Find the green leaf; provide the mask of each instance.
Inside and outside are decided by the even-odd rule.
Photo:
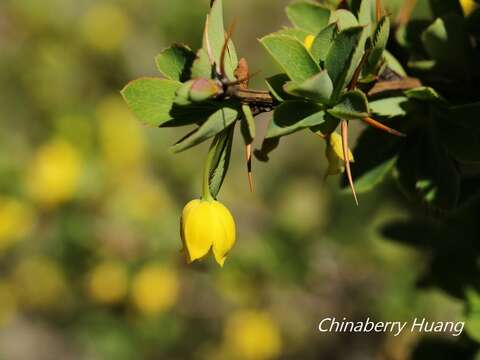
[[[172,107],[170,114],[174,119],[168,121],[161,124],[160,127],[176,127],[194,124],[200,125],[208,119],[214,112],[218,110],[218,107],[209,102],[202,104],[195,104],[192,106],[179,106],[175,104]]]
[[[300,42],[302,43],[304,42],[306,37],[311,34],[309,32],[298,28],[285,28],[281,30],[274,34],[288,36],[292,37],[296,39]]]
[[[336,23],[340,31],[344,30],[349,28],[358,26],[359,24],[356,17],[349,11],[342,9],[340,9],[333,12],[331,18],[330,22],[332,23]]]
[[[207,17],[207,22],[205,28],[203,47],[209,54],[208,49],[209,49],[212,56],[211,60],[217,64],[220,64],[221,53],[225,42],[225,33],[223,17],[223,4],[222,0],[215,0],[212,5],[210,12]],[[238,64],[236,52],[232,42],[230,40],[228,47],[228,49],[225,60],[225,71],[230,79],[234,79],[234,72]]]
[[[260,41],[267,50],[285,71],[291,80],[301,82],[311,77],[320,71],[319,65],[314,60],[302,43],[295,39],[288,36],[272,34],[264,37]]]
[[[185,106],[192,105],[192,102],[190,98],[190,91],[192,84],[194,80],[189,80],[181,85],[177,91],[176,94],[174,101],[174,104],[180,106]]]
[[[403,67],[397,59],[387,50],[385,50],[383,54],[387,65],[389,68],[399,75],[403,77],[407,77],[407,74]]]
[[[191,75],[191,67],[196,56],[186,45],[175,44],[163,51],[156,58],[156,64],[158,69],[166,78],[182,82],[188,80]]]
[[[361,176],[355,179],[354,184],[357,193],[364,193],[370,191],[382,182],[392,171],[398,159],[399,158],[395,156],[383,162],[372,168]]]
[[[327,110],[329,114],[330,114],[340,119],[351,120],[363,119],[369,116],[369,108],[368,101],[366,97],[362,91],[358,90],[354,90],[346,93],[341,97],[339,102],[331,109]]]
[[[207,21],[205,27],[205,32],[203,40],[203,48],[207,50],[207,53],[211,54],[212,58],[211,60],[217,64],[219,63],[223,46],[225,41],[225,33],[223,17],[223,0],[215,0],[213,3],[209,13],[207,16]]]
[[[271,94],[277,101],[282,102],[289,99],[293,99],[293,96],[286,93],[283,88],[285,84],[289,82],[290,80],[287,74],[281,73],[265,79],[268,88]]]
[[[340,122],[341,121],[337,118],[331,115],[326,112],[325,115],[325,120],[324,122],[314,126],[310,127],[310,130],[316,134],[322,136],[320,137],[324,137],[329,134],[333,133],[338,126]]]
[[[191,74],[192,79],[199,78],[212,78],[212,66],[209,59],[206,49],[201,48],[197,52],[196,58],[193,63],[192,67]]]
[[[271,121],[268,128],[266,138],[268,139],[283,136],[297,131],[303,129],[318,125],[325,121],[325,113],[320,106],[309,102],[298,100],[294,100],[285,102],[278,106],[275,110]]]
[[[228,44],[227,51],[225,58],[225,68],[226,74],[229,79],[236,79],[235,74],[235,70],[237,69],[238,65],[238,59],[236,50],[232,40],[230,40]]]
[[[407,109],[408,99],[404,96],[396,96],[375,100],[369,102],[370,110],[372,113],[383,117],[390,117],[405,116],[407,113]]]
[[[410,60],[408,63],[408,67],[413,70],[423,72],[434,71],[437,66],[437,62],[434,60]]]
[[[405,91],[406,96],[410,99],[414,99],[422,101],[431,102],[435,103],[446,104],[446,100],[440,95],[438,94],[436,90],[430,87],[420,87],[418,88],[412,89]]]
[[[442,18],[438,18],[431,26],[426,29],[422,35],[422,41],[425,48],[428,53],[444,71],[450,73],[462,78],[468,78],[470,73],[471,66],[470,57],[471,49],[468,36],[462,16],[451,14]]]
[[[278,147],[280,140],[279,136],[276,138],[264,139],[262,143],[262,145],[261,149],[256,149],[254,152],[255,157],[260,161],[265,162],[269,161],[269,154]]]
[[[225,108],[220,109],[211,115],[201,126],[188,136],[171,147],[171,152],[177,153],[188,149],[218,134],[237,120],[238,116],[238,111],[231,108],[223,107]]]
[[[209,175],[209,185],[210,191],[213,197],[216,198],[220,190],[229,167],[232,145],[233,142],[234,126],[230,126],[214,137],[213,144],[216,147]]]
[[[246,144],[250,144],[252,142],[256,135],[256,127],[254,118],[253,114],[249,105],[243,103],[242,107],[242,111],[244,116],[242,119],[241,130],[242,128],[242,133],[244,137]]]
[[[358,13],[358,20],[360,25],[368,27],[367,28],[367,33],[371,33],[372,23],[372,14],[374,14],[374,8],[372,5],[372,0],[362,0],[360,6]]]
[[[121,93],[129,107],[138,119],[144,123],[149,125],[158,126],[172,119],[172,115],[170,113],[177,90],[182,84],[171,80],[156,78],[140,78],[129,83],[124,87]]]
[[[375,73],[379,66],[380,61],[381,61],[388,42],[390,31],[390,21],[388,17],[383,17],[377,25],[373,37],[373,42],[371,50],[367,60],[365,72],[367,74]]]
[[[353,27],[348,29],[341,31],[335,39],[334,42],[329,51],[325,62],[325,66],[334,85],[334,90],[332,98],[336,99],[350,82],[354,74],[356,69],[360,62],[364,52],[364,48],[366,39],[364,35],[365,31],[364,27]]]
[[[291,82],[286,84],[284,87],[285,92],[298,97],[304,97],[327,105],[333,90],[333,85],[331,80],[327,72],[324,70],[301,83]]]
[[[330,10],[321,6],[317,3],[305,1],[299,1],[287,6],[286,10],[287,16],[294,26],[307,31],[313,34],[317,34],[321,29],[328,25],[331,14]]]
[[[320,31],[316,36],[312,45],[311,52],[314,59],[318,62],[323,62],[326,58],[332,44],[334,40],[338,33],[338,27],[336,23],[332,23]]]

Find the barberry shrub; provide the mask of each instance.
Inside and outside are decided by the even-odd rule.
[[[170,148],[174,152],[186,151],[205,141],[211,142],[205,173],[204,193],[216,200],[228,170],[234,130],[240,131],[247,153],[247,165],[250,181],[253,156],[265,163],[278,146],[282,137],[301,131],[307,136],[318,136],[325,141],[325,155],[329,165],[325,176],[341,174],[341,186],[349,186],[355,198],[384,182],[395,183],[411,204],[412,219],[389,224],[382,230],[390,238],[416,246],[430,255],[422,285],[438,287],[467,303],[467,334],[480,343],[480,268],[478,264],[480,252],[480,89],[480,8],[472,3],[468,7],[457,0],[403,1],[356,0],[340,1],[337,7],[306,0],[295,1],[287,7],[286,14],[292,25],[262,37],[259,41],[278,65],[279,73],[265,80],[265,90],[250,89],[249,84],[250,75],[247,60],[238,56],[232,39],[233,27],[225,31],[222,0],[213,0],[207,17],[201,49],[193,50],[185,45],[176,44],[162,51],[155,60],[162,77],[135,79],[123,89],[122,93],[129,107],[142,122],[159,128],[189,126],[195,127]],[[251,145],[257,135],[255,117],[265,111],[272,114],[261,148],[254,150]],[[349,126],[353,121],[366,124],[352,152],[348,139]],[[471,351],[468,344],[462,351]]]

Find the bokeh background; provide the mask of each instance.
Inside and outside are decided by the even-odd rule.
[[[358,209],[350,195],[339,190],[337,177],[324,183],[324,143],[306,131],[284,139],[268,164],[254,163],[255,193],[249,193],[241,138],[235,141],[231,168],[220,196],[237,219],[238,241],[223,270],[210,259],[188,266],[180,253],[179,216],[185,202],[200,195],[202,162],[207,149],[205,144],[181,155],[170,155],[167,147],[183,135],[178,129],[144,128],[131,114],[118,93],[129,80],[142,76],[157,76],[153,57],[174,41],[198,48],[209,0],[168,1],[164,0],[1,0],[0,5],[0,360],[94,359],[407,359],[424,334],[405,332],[399,338],[383,334],[319,334],[318,321],[327,315],[358,320],[410,321],[415,315],[433,320],[462,320],[463,305],[439,290],[417,288],[417,280],[427,258],[412,248],[384,239],[379,230],[386,222],[407,217],[411,207],[389,182],[361,198]],[[240,54],[248,59],[252,70],[263,70],[252,82],[252,87],[265,88],[261,79],[279,71],[255,39],[288,24],[283,11],[286,0],[226,0],[226,22],[236,20],[235,41]],[[261,128],[268,122],[268,116],[257,119]]]

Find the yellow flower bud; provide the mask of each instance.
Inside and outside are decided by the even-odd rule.
[[[315,39],[316,38],[312,35],[307,35],[304,40],[304,46],[305,46],[307,50],[311,50],[313,43]]]
[[[465,15],[467,16],[471,14],[477,6],[474,0],[460,0],[460,3],[464,12]]]
[[[326,156],[328,160],[329,166],[327,170],[327,175],[335,175],[343,172],[343,163],[345,159],[343,153],[342,140],[341,136],[334,131],[327,139]],[[352,152],[349,149],[349,161],[353,163],[354,159]]]
[[[342,137],[335,132],[327,138],[327,146],[325,150],[325,154],[327,158],[328,162],[328,167],[327,172],[325,176],[332,175],[340,174],[344,171],[343,164],[346,158],[343,156]],[[353,163],[355,161],[352,153],[349,148],[348,153],[348,160]]]
[[[181,236],[187,260],[190,263],[205,256],[211,248],[218,264],[223,267],[228,252],[233,246],[235,242],[235,222],[230,212],[224,205],[217,201],[196,199],[189,202],[183,210],[181,221]]]

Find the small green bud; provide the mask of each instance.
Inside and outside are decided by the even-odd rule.
[[[190,89],[189,96],[190,100],[194,102],[200,102],[205,101],[215,96],[221,92],[221,88],[214,80],[202,78],[199,78],[192,81],[192,85]]]
[[[177,90],[175,102],[178,105],[188,105],[194,102],[196,103],[205,101],[212,98],[221,92],[221,88],[214,80],[203,78],[199,78],[187,81]]]
[[[190,104],[191,102],[189,96],[190,91],[193,81],[194,80],[190,80],[190,81],[185,82],[182,86],[178,88],[174,102],[176,104],[182,106],[186,106]]]

